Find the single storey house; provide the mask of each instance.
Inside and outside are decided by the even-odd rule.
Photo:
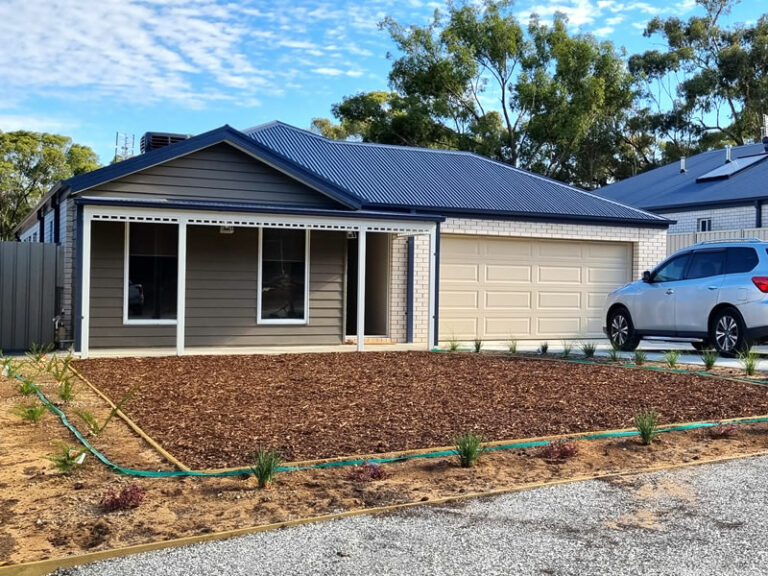
[[[161,146],[148,133],[143,154],[58,184],[18,228],[20,239],[52,240],[63,245],[65,258],[62,318],[77,352],[108,348],[167,348],[180,354],[193,347],[341,344],[352,339],[362,349],[367,338],[435,345],[442,339],[552,339],[601,336],[601,309],[606,293],[637,276],[665,256],[667,219],[471,153],[330,140],[277,121],[241,131],[226,126]]]

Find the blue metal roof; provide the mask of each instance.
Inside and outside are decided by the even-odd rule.
[[[522,217],[668,225],[669,221],[643,211],[616,203],[568,185],[467,152],[331,140],[277,121],[244,130],[244,134],[292,164],[299,166],[352,195],[365,207],[382,209],[417,210],[480,216]]]
[[[732,163],[726,164],[726,151],[722,149],[705,152],[686,159],[686,172],[681,173],[679,161],[667,165],[604,187],[595,192],[601,196],[640,208],[660,212],[691,209],[706,206],[747,204],[759,199],[768,198],[768,161],[768,157],[762,144],[758,143],[731,148]]]

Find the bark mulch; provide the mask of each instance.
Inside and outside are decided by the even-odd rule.
[[[422,448],[449,444],[458,432],[473,430],[489,441],[632,426],[633,413],[643,407],[654,407],[663,422],[680,422],[768,414],[768,388],[692,375],[470,353],[440,354],[425,352],[367,352],[249,356],[198,356],[128,359],[95,359],[76,362],[76,369],[115,401],[141,382],[141,389],[124,405],[124,411],[170,452],[193,468],[241,466],[258,446],[280,449],[288,461]]]

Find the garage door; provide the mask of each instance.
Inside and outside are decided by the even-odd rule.
[[[440,338],[503,340],[511,338],[541,338],[602,337],[601,312],[605,297],[610,291],[631,279],[632,247],[625,243],[567,241],[445,235],[441,239],[440,296]]]

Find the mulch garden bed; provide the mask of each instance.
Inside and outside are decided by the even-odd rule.
[[[74,363],[82,374],[116,402],[138,384],[142,385],[122,409],[158,442],[187,465],[199,469],[247,465],[251,453],[259,446],[279,449],[288,461],[378,453],[447,445],[458,432],[473,430],[489,441],[606,429],[631,427],[633,415],[640,408],[652,406],[666,423],[768,414],[768,387],[698,376],[487,354],[410,352],[367,352],[249,356],[200,356],[87,360]]]

